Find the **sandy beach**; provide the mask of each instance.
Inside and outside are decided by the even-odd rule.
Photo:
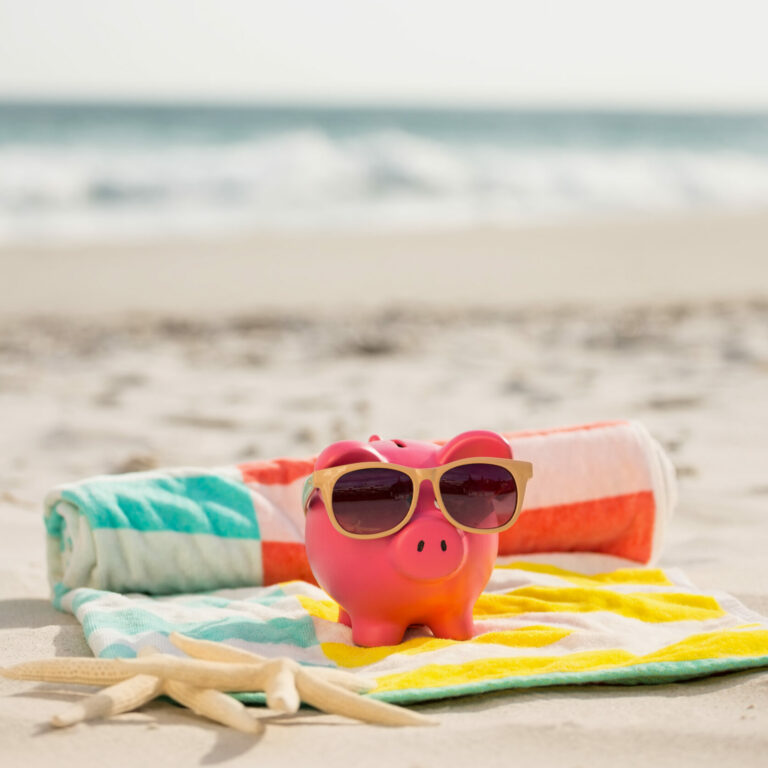
[[[136,313],[215,318],[227,315],[271,312],[307,316],[317,312],[334,316],[397,307],[412,312],[435,308],[459,314],[469,308],[493,308],[511,312],[572,304],[614,306],[759,298],[768,294],[768,272],[764,265],[768,230],[768,211],[747,213],[671,214],[656,218],[640,216],[535,227],[503,228],[490,226],[441,230],[316,232],[272,232],[222,239],[196,239],[46,247],[21,246],[0,248],[4,279],[0,285],[0,315],[65,314],[69,317]]]
[[[660,565],[681,568],[701,588],[729,591],[754,610],[768,616],[768,475],[768,212],[641,218],[518,229],[481,228],[446,231],[263,234],[240,238],[58,247],[5,247],[0,260],[0,666],[40,657],[90,654],[77,621],[49,605],[44,561],[43,494],[57,483],[98,474],[173,465],[220,465],[251,459],[312,454],[332,440],[382,435],[430,439],[477,427],[505,431],[619,418],[639,418],[665,447],[677,469],[680,499]],[[271,725],[260,740],[206,723],[162,701],[113,721],[51,733],[46,721],[77,694],[35,684],[0,681],[0,744],[8,764],[126,765],[157,760],[174,764],[349,765],[457,766],[480,760],[486,765],[763,765],[768,747],[768,674],[733,674],[673,685],[541,689],[444,701],[418,707],[442,720],[438,728],[389,731],[306,710],[299,722]]]

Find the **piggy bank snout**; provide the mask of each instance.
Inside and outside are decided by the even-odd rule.
[[[391,546],[394,565],[401,574],[413,580],[434,580],[448,577],[455,573],[464,563],[467,553],[466,535],[443,519],[426,518],[414,520],[393,537]]]

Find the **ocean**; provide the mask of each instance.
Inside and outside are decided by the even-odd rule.
[[[490,225],[517,226],[611,216],[699,210],[743,210],[768,206],[768,114],[431,109],[368,107],[33,103],[0,103],[0,243],[49,243],[245,233],[263,229],[384,229]]]

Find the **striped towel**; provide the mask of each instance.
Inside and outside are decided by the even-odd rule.
[[[246,588],[155,598],[80,587],[61,596],[59,605],[79,618],[92,651],[100,657],[130,657],[147,644],[169,653],[179,653],[166,637],[174,630],[202,639],[216,640],[268,656],[288,656],[302,663],[348,669],[378,681],[371,695],[392,702],[409,703],[502,689],[581,683],[658,683],[768,665],[768,620],[750,611],[728,594],[700,592],[678,571],[632,567],[630,562],[606,555],[564,554],[525,558],[500,558],[488,587],[475,606],[476,635],[464,642],[433,638],[425,628],[411,628],[400,645],[369,648],[353,646],[349,627],[337,623],[338,605],[316,586],[299,580],[268,587]],[[263,702],[260,693],[238,695],[249,702]]]
[[[184,468],[96,478],[60,486],[47,495],[48,569],[56,606],[68,591],[80,587],[123,592],[163,594],[271,584],[296,579],[313,582],[304,549],[304,518],[301,501],[302,482],[313,469],[314,457],[303,459],[278,459],[213,469]],[[500,536],[500,554],[575,551],[606,553],[641,563],[653,563],[661,549],[665,526],[675,504],[675,478],[670,463],[659,446],[639,423],[620,421],[534,432],[506,433],[516,458],[534,462],[535,475],[528,486],[525,506],[516,525]]]

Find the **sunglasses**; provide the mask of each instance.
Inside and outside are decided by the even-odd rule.
[[[316,471],[306,480],[303,496],[305,514],[312,493],[317,489],[324,503],[333,527],[340,533],[351,538],[372,539],[391,535],[406,525],[416,509],[421,481],[428,480],[432,483],[436,506],[455,527],[471,533],[496,533],[506,530],[514,523],[522,507],[526,484],[533,474],[532,464],[524,461],[485,457],[464,459],[431,468],[417,468],[381,462],[366,462],[342,465]]]

